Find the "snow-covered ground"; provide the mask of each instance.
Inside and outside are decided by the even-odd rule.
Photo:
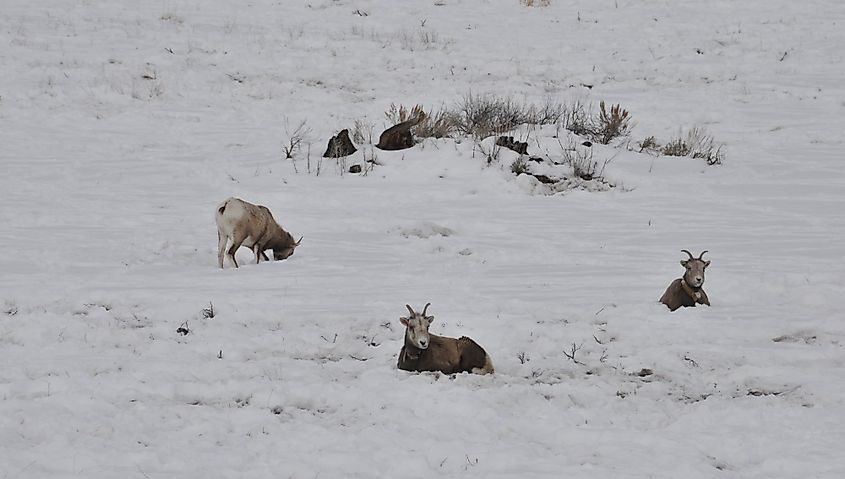
[[[845,4],[835,1],[561,1],[530,8],[516,0],[338,1],[3,1],[0,10],[0,410],[0,478],[337,477],[842,478],[845,472],[845,328],[840,300],[845,293],[845,166]],[[621,103],[635,118],[631,144],[651,134],[664,141],[693,126],[705,127],[726,149],[725,164],[709,168],[702,160],[644,155],[622,147],[595,145],[594,158],[614,158],[605,173],[618,187],[606,192],[574,190],[549,196],[509,171],[510,151],[489,167],[471,140],[427,140],[410,151],[374,152],[381,164],[366,175],[342,174],[337,160],[317,161],[329,136],[359,120],[381,132],[389,104],[451,105],[471,91],[533,102],[545,100]],[[290,260],[253,265],[243,248],[240,269],[217,270],[214,207],[229,195],[266,205],[303,244]],[[435,334],[472,336],[490,352],[497,370],[493,376],[411,374],[395,369],[406,302],[419,309],[428,301]],[[706,289],[714,305],[670,312],[655,301],[680,273],[681,249],[710,250]],[[305,147],[292,163],[281,152],[289,131],[305,119],[311,130],[311,173]],[[531,133],[543,156],[560,157],[552,126]]]

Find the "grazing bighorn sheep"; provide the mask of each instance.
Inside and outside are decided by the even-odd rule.
[[[272,248],[275,260],[283,260],[292,255],[302,239],[295,242],[291,235],[278,225],[269,209],[260,205],[255,205],[237,198],[230,197],[217,207],[216,214],[216,222],[218,230],[218,266],[223,269],[224,253],[227,244],[231,239],[231,244],[226,254],[237,269],[238,264],[235,258],[235,253],[241,245],[251,248],[255,255],[257,264],[262,259],[269,261],[264,251]]]
[[[405,305],[410,313],[409,317],[400,317],[400,322],[407,327],[404,337],[404,344],[400,352],[397,365],[399,369],[410,371],[439,371],[445,374],[450,374],[462,372],[470,372],[476,374],[484,374],[493,373],[492,361],[483,348],[474,341],[467,337],[453,338],[434,335],[429,333],[428,329],[435,317],[425,315],[430,303],[426,303],[422,313],[415,312],[410,305]]]
[[[704,250],[698,258],[694,258],[692,254],[686,250],[680,250],[689,256],[689,260],[681,260],[680,263],[686,270],[684,276],[675,280],[670,284],[661,298],[660,302],[667,306],[672,312],[681,307],[687,307],[694,306],[698,303],[703,304],[710,305],[709,299],[702,288],[705,278],[705,269],[710,265],[710,261],[706,261],[702,259],[703,255],[708,251]]]

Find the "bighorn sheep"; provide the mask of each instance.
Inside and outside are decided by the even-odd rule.
[[[260,205],[255,205],[237,198],[230,197],[217,207],[216,214],[216,222],[218,230],[218,266],[223,269],[224,257],[227,244],[231,239],[231,245],[226,253],[232,264],[237,268],[238,264],[235,258],[235,253],[241,245],[251,248],[255,255],[257,265],[261,260],[270,261],[264,251],[272,248],[275,260],[282,260],[291,256],[303,238],[295,242],[291,235],[278,225],[269,209]]]
[[[705,269],[710,265],[710,261],[706,261],[702,259],[703,255],[708,251],[703,251],[698,258],[694,258],[692,254],[686,250],[680,250],[689,256],[689,259],[680,261],[680,264],[686,268],[684,276],[675,280],[670,284],[661,298],[660,302],[669,307],[672,312],[683,306],[684,307],[696,306],[697,303],[710,305],[709,299],[702,288],[705,278]]]
[[[406,328],[404,339],[404,344],[399,354],[397,368],[408,371],[439,371],[445,374],[451,374],[461,372],[470,372],[476,374],[484,374],[493,373],[492,361],[483,348],[470,338],[466,337],[454,338],[438,336],[429,333],[428,329],[435,317],[426,315],[429,302],[420,313],[415,312],[409,304],[405,306],[411,314],[407,317],[400,317],[400,321]]]

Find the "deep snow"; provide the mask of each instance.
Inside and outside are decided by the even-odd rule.
[[[4,0],[0,15],[0,272],[0,473],[4,477],[496,477],[837,478],[845,476],[845,326],[842,319],[845,177],[843,170],[845,5],[835,1],[561,2],[531,9],[514,0],[234,2],[192,0],[151,2]],[[713,168],[693,159],[648,156],[612,146],[594,146],[595,158],[613,158],[606,175],[619,186],[605,193],[577,190],[549,196],[509,172],[510,152],[488,167],[471,140],[427,140],[410,151],[375,153],[382,164],[366,175],[343,174],[335,159],[323,161],[320,175],[307,172],[306,149],[286,162],[281,151],[287,127],[309,121],[312,170],[329,136],[359,120],[373,124],[376,136],[387,124],[383,113],[391,103],[449,105],[470,91],[524,99],[621,103],[635,118],[632,143],[652,134],[665,141],[680,130],[702,125],[726,146],[726,162]],[[266,205],[303,244],[292,259],[254,266],[243,249],[240,269],[217,270],[214,207],[229,195]],[[497,370],[494,376],[411,374],[395,369],[406,302],[417,308],[431,301],[435,334],[472,336],[490,352]],[[680,271],[681,248],[710,251],[706,289],[714,305],[670,313],[655,301]],[[549,127],[532,132],[542,155],[561,156]],[[565,356],[575,345],[577,364]],[[216,316],[203,317],[211,302]]]

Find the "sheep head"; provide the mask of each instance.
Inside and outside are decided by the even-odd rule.
[[[706,250],[701,253],[697,259],[688,250],[680,250],[689,256],[689,259],[680,261],[680,263],[686,270],[683,277],[684,281],[690,286],[694,288],[700,288],[704,284],[705,276],[705,269],[709,266],[710,262],[702,259],[703,255],[707,252]]]
[[[413,310],[410,305],[405,304],[410,314],[408,317],[400,317],[400,321],[406,328],[406,343],[409,342],[414,346],[422,350],[427,349],[430,343],[429,327],[434,320],[434,316],[426,316],[426,312],[430,303],[426,303],[422,313],[418,313]]]
[[[295,248],[301,244],[302,236],[298,241],[294,242],[292,237],[288,234],[288,242],[283,248],[279,249],[273,249],[274,260],[278,261],[286,259],[294,254]]]

